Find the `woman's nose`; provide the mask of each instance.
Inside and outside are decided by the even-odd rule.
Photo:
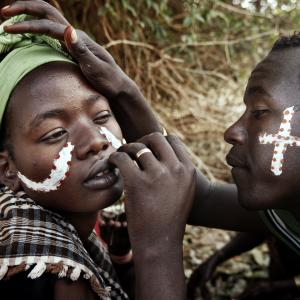
[[[110,145],[108,141],[104,136],[100,134],[99,129],[94,125],[81,131],[81,134],[77,137],[78,141],[76,144],[75,149],[77,149],[77,155],[78,159],[82,160],[87,158],[88,156],[92,155],[96,155],[108,149]]]
[[[247,138],[247,132],[245,126],[244,127],[242,123],[240,119],[226,130],[224,134],[224,138],[227,143],[234,145],[240,145],[244,144]]]

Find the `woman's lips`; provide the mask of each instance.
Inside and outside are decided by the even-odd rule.
[[[114,185],[117,181],[119,177],[119,173],[117,169],[111,169],[109,168],[105,170],[98,172],[95,176],[88,179],[83,182],[84,187],[94,190],[99,190],[106,189]]]

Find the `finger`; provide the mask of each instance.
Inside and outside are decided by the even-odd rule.
[[[171,146],[166,139],[161,133],[152,133],[139,139],[139,142],[144,143],[147,147],[151,149],[157,158],[161,161],[166,162],[169,164],[174,164],[174,162],[178,162],[176,155]]]
[[[167,140],[171,146],[177,157],[184,165],[188,165],[189,164],[193,165],[193,164],[190,158],[187,150],[186,147],[176,135],[172,135],[172,134],[166,137]]]
[[[139,168],[137,168],[134,162],[129,156],[127,153],[123,152],[115,152],[111,154],[109,158],[109,162],[116,166],[120,171],[126,185],[127,182],[132,182],[136,177],[141,176],[141,172]]]
[[[137,161],[138,164],[142,170],[149,170],[153,169],[157,167],[158,161],[157,159],[151,151],[151,150],[141,143],[132,143],[128,144],[125,144],[118,149],[118,151],[122,152],[126,152],[130,157]]]
[[[65,25],[62,25],[49,20],[44,19],[42,20],[38,20],[26,21],[7,26],[4,27],[5,31],[9,33],[23,33],[44,34],[60,40],[64,41],[64,31],[66,27]]]
[[[90,67],[90,72],[94,74],[96,69],[100,71],[106,69],[106,62],[102,61],[95,56],[89,49],[86,44],[80,37],[72,26],[68,26],[65,30],[64,35],[64,40],[67,47],[71,55],[78,61],[82,68],[84,68],[86,73],[88,72]]]
[[[33,16],[44,19],[48,19],[62,24],[65,25],[69,25],[69,23],[58,10],[49,4],[43,1],[16,1],[10,5],[5,7],[1,10],[1,14],[6,18],[22,14],[25,14]]]
[[[93,53],[100,59],[110,64],[115,64],[115,60],[114,59],[108,51],[107,51],[96,42],[89,37],[85,32],[79,30],[79,36],[87,46],[89,50]]]

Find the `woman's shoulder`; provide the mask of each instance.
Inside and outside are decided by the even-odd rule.
[[[14,275],[7,280],[0,280],[0,295],[6,295],[7,298],[0,298],[2,299],[17,300],[21,299],[26,300],[38,300],[42,299],[45,300],[66,299],[66,298],[75,300],[78,299],[93,300],[98,298],[85,280],[78,280],[74,282],[69,279],[60,279],[54,274],[46,272],[39,277],[40,278],[32,279],[28,278],[28,270]]]
[[[45,273],[41,276],[39,278],[33,279],[27,277],[28,271],[24,272],[21,272],[12,276],[8,279],[4,280],[0,280],[0,294],[2,295],[6,295],[7,299],[14,300],[20,299],[40,300],[40,299],[49,300],[54,298],[54,291],[55,285],[57,281],[57,276],[53,274],[49,273]],[[1,299],[6,299],[4,298],[1,296]]]

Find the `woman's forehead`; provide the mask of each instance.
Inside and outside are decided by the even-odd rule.
[[[39,94],[48,94],[50,95],[54,93],[61,92],[65,90],[69,90],[70,83],[73,87],[78,85],[78,90],[74,90],[74,92],[81,92],[80,86],[83,85],[83,87],[87,86],[92,89],[88,84],[81,73],[79,68],[77,66],[70,63],[60,62],[52,62],[40,66],[32,71],[28,74],[21,80],[13,91],[13,95],[30,95],[35,96]]]
[[[11,96],[11,100],[13,107],[24,107],[28,106],[34,108],[37,106],[51,106],[52,102],[58,102],[62,104],[71,105],[75,103],[77,99],[101,98],[106,103],[106,99],[89,84],[83,76],[78,67],[67,63],[51,63],[42,66],[29,73],[17,86]]]
[[[36,69],[26,76],[18,85],[12,93],[9,105],[14,115],[25,114],[24,117],[28,118],[28,111],[32,116],[41,111],[56,109],[56,107],[66,108],[79,106],[79,101],[85,101],[92,102],[96,100],[109,107],[106,99],[89,85],[81,73],[78,67],[72,65],[67,63],[50,63]]]

